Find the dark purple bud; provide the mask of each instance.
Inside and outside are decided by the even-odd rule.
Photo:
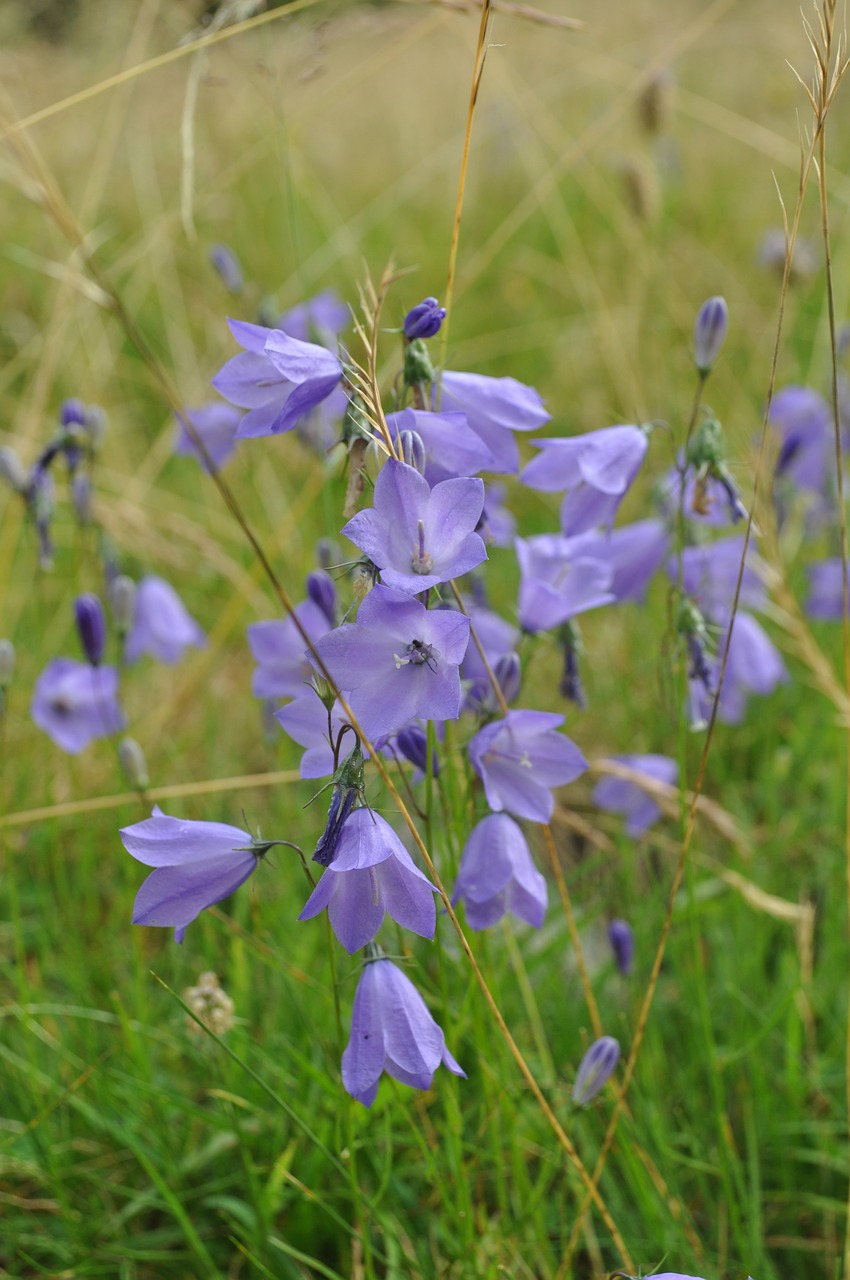
[[[209,250],[209,260],[229,291],[235,294],[241,293],[244,283],[242,270],[239,262],[234,252],[224,244],[215,244]]]
[[[100,599],[92,593],[85,593],[76,598],[74,606],[76,622],[85,656],[92,665],[97,666],[102,660],[105,648],[106,636],[106,624],[104,612]]]
[[[618,969],[624,976],[631,973],[634,955],[634,942],[632,929],[626,921],[621,919],[614,919],[608,927],[608,937]]]
[[[586,709],[587,701],[579,669],[579,660],[577,650],[567,646],[564,651],[564,665],[562,677],[559,687],[559,691],[563,697],[574,703],[579,709]]]
[[[501,689],[505,702],[509,704],[515,700],[519,693],[521,684],[521,662],[518,654],[512,651],[499,657],[493,668],[496,679]]]
[[[728,309],[725,299],[721,296],[716,296],[707,300],[701,307],[696,320],[694,336],[694,356],[697,369],[704,376],[709,373],[722,347],[728,328]]]
[[[411,725],[400,730],[396,739],[398,747],[403,756],[424,774],[427,773],[427,735],[418,725]],[[439,776],[439,764],[435,750],[432,754],[432,773],[434,777]]]
[[[67,427],[75,424],[85,426],[87,421],[86,406],[79,398],[69,398],[64,401],[60,410],[60,421],[63,427]]]
[[[411,430],[404,430],[399,434],[397,445],[401,461],[412,467],[424,476],[426,465],[426,455],[424,443],[418,432]]]
[[[597,1096],[612,1074],[619,1060],[620,1048],[618,1041],[610,1036],[603,1036],[591,1045],[581,1062],[572,1091],[573,1101],[580,1106],[584,1106]]]
[[[446,309],[440,306],[437,299],[433,297],[428,297],[408,312],[404,321],[404,334],[408,341],[433,337],[437,334],[446,315]]]
[[[308,596],[322,611],[331,627],[336,627],[337,595],[335,584],[329,573],[324,568],[309,572],[306,579],[306,587]]]

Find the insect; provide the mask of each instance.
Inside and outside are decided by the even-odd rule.
[[[417,665],[427,664],[429,670],[436,671],[438,654],[433,646],[414,638],[408,647],[409,661]]]

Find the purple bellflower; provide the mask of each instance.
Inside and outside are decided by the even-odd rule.
[[[507,675],[520,637],[518,629],[486,607],[473,604],[469,599],[465,599],[464,604],[472,626],[493,673]],[[475,710],[492,709],[491,699],[493,695],[491,679],[475,643],[470,642],[461,669],[461,676],[464,683],[464,707]],[[506,701],[513,700],[506,695]]]
[[[825,498],[834,456],[832,414],[828,403],[817,391],[803,386],[791,385],[779,390],[771,403],[769,423],[779,436],[780,446],[776,466],[776,475],[788,477],[798,488]]]
[[[133,622],[125,643],[125,660],[130,664],[146,653],[164,663],[174,664],[180,661],[188,646],[204,647],[207,640],[202,629],[188,612],[173,587],[163,579],[148,575],[139,582],[135,593]]]
[[[519,619],[524,630],[531,633],[550,629],[585,611],[613,602],[615,598],[611,590],[613,571],[604,554],[604,544],[591,533],[572,538],[544,534],[527,539],[516,538],[515,545],[521,576],[519,599]]]
[[[452,898],[452,906],[463,898],[468,926],[473,930],[485,929],[495,924],[508,912],[536,928],[542,927],[547,905],[547,888],[545,879],[536,868],[522,830],[514,820],[504,813],[495,813],[487,816],[478,823],[467,840]]]
[[[408,312],[405,317],[403,327],[404,336],[408,341],[431,338],[437,334],[446,316],[446,309],[439,305],[438,299],[429,296]]]
[[[726,669],[719,695],[718,718],[725,724],[739,724],[744,716],[750,695],[766,696],[790,678],[780,653],[757,620],[745,610],[738,610],[732,628]],[[718,654],[722,653],[725,642],[723,637],[718,647]],[[716,664],[716,677],[720,679],[719,657]]]
[[[650,794],[642,789],[638,783],[613,776],[605,776],[597,783],[593,792],[593,803],[603,810],[622,814],[626,820],[626,833],[634,839],[641,835],[662,816],[662,811]],[[647,754],[643,755],[619,755],[611,757],[612,761],[622,764],[650,779],[672,786],[676,785],[678,777],[678,766],[674,760],[663,755]]]
[[[48,664],[37,681],[31,706],[31,715],[36,724],[48,734],[57,745],[70,754],[79,754],[92,740],[111,736],[125,728],[126,720],[118,701],[118,671],[112,666],[94,666],[66,658],[57,658]]]
[[[713,542],[684,548],[682,555],[682,584],[684,589],[696,602],[703,613],[713,621],[725,622],[732,608],[744,543],[744,535],[734,535]],[[768,598],[764,580],[766,570],[763,562],[751,544],[748,551],[741,587],[740,603],[753,608],[761,608]],[[668,562],[668,574],[675,581],[678,570],[678,563],[675,557]]]
[[[573,1101],[580,1106],[585,1106],[599,1093],[615,1070],[620,1054],[619,1042],[611,1036],[603,1036],[594,1042],[585,1053],[578,1070],[572,1092]]]
[[[442,410],[460,410],[465,413],[469,425],[489,449],[494,459],[489,469],[494,472],[516,473],[519,462],[519,450],[512,433],[516,431],[535,431],[551,419],[543,404],[542,399],[536,390],[510,377],[495,378],[477,374],[445,371],[441,377],[442,396],[440,406]]]
[[[429,610],[407,593],[379,585],[374,587],[360,605],[356,624],[344,624],[316,641],[316,650],[339,688],[350,693],[348,702],[364,733],[373,740],[391,734],[416,718],[437,720],[456,719],[460,713],[461,693],[459,670],[469,639],[469,620],[464,615],[448,610]]]
[[[636,425],[617,425],[575,437],[540,440],[532,443],[543,452],[525,467],[521,479],[529,487],[548,492],[566,491],[561,513],[561,527],[565,536],[572,536],[601,525],[610,527],[620,503],[640,470],[648,448],[648,433]]]
[[[334,391],[342,378],[342,366],[336,356],[326,348],[291,337],[281,329],[268,329],[263,326],[230,320],[231,333],[245,350],[227,362],[212,380],[213,385],[226,400],[247,410],[240,423],[237,438],[258,437],[289,431]]]
[[[371,1107],[376,1098],[380,1076],[385,1071],[400,1082],[421,1090],[429,1090],[435,1072],[441,1063],[451,1072],[465,1078],[465,1073],[447,1049],[443,1032],[434,1020],[415,986],[395,964],[384,957],[366,962],[354,999],[351,1036],[342,1058],[342,1078],[346,1090],[366,1107]]]
[[[341,532],[357,545],[379,569],[385,586],[415,594],[469,572],[488,557],[483,541],[474,531],[480,518],[484,501],[484,485],[480,479],[451,479],[430,487],[426,479],[412,467],[391,459],[386,462],[375,483],[373,508],[358,512]]]
[[[304,687],[314,672],[305,650],[304,641],[291,617],[281,620],[268,620],[253,624],[247,628],[248,642],[257,665],[252,677],[252,690],[256,697],[297,697],[304,693]],[[331,629],[325,611],[309,598],[297,605],[294,612],[313,644]]]
[[[386,416],[392,438],[397,441],[404,431],[415,431],[422,441],[425,452],[425,476],[431,486],[448,478],[473,476],[482,470],[492,470],[495,463],[494,457],[487,445],[469,425],[465,414],[458,412],[436,413],[409,408]]]
[[[334,339],[351,323],[351,311],[332,287],[296,306],[280,316],[276,327],[301,342],[317,341],[325,346],[334,345]]]
[[[633,932],[630,925],[624,919],[613,919],[608,927],[608,938],[619,972],[626,977],[631,973],[633,967],[634,953],[634,941]]]
[[[622,526],[609,533],[599,531],[587,535],[581,544],[584,554],[605,561],[613,571],[609,590],[616,603],[643,600],[650,581],[663,562],[668,548],[668,537],[663,523],[655,519],[646,519]]]
[[[332,743],[338,741],[341,729],[348,722],[337,702],[333,704],[329,715],[325,704],[312,686],[303,687],[297,697],[274,713],[275,718],[290,738],[305,749],[300,764],[300,775],[303,780],[330,776],[334,771],[334,753]],[[304,666],[310,667],[305,657]]]
[[[554,810],[553,788],[573,781],[587,769],[587,761],[574,743],[557,731],[565,717],[556,714],[529,710],[511,710],[507,716],[482,728],[469,743],[470,761],[483,782],[488,804],[496,812],[506,811],[518,817],[542,823],[548,822]]]
[[[138,861],[155,869],[139,889],[134,906],[133,923],[175,928],[175,941],[181,944],[187,926],[206,908],[225,899],[247,880],[273,842],[256,841],[245,830],[217,822],[184,820],[167,816],[155,805],[152,817],[119,831],[124,847]]]
[[[177,418],[177,429],[173,449],[175,455],[195,457],[205,470],[219,470],[229,459],[235,450],[237,442],[236,437],[242,414],[235,406],[218,401],[214,401],[194,408],[185,408]],[[204,445],[209,461],[203,456],[186,425],[187,420]]]
[[[357,808],[349,814],[336,841],[334,856],[298,918],[302,920],[312,919],[327,907],[331,925],[340,943],[352,954],[372,941],[387,914],[400,925],[426,938],[433,938],[436,924],[435,888],[423,873],[418,870],[404,846],[386,821],[366,808]]]

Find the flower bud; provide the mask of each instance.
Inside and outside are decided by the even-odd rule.
[[[16,493],[24,493],[28,487],[28,479],[26,470],[17,453],[11,447],[2,447],[0,451],[0,475]]]
[[[707,300],[701,307],[696,320],[694,336],[694,356],[697,369],[705,377],[711,370],[725,339],[728,326],[728,309],[725,299],[721,296],[716,296]]]
[[[618,1041],[610,1036],[603,1036],[592,1044],[582,1059],[572,1091],[573,1101],[580,1106],[585,1106],[600,1092],[612,1074],[619,1060],[620,1048]]]
[[[401,461],[414,468],[423,476],[425,472],[426,458],[424,442],[418,432],[410,430],[404,430],[398,435],[397,447]]]
[[[632,971],[634,952],[634,941],[632,929],[626,921],[621,919],[614,919],[608,926],[608,937],[617,966],[621,974],[627,976]]]
[[[97,666],[103,658],[106,640],[106,621],[102,605],[98,596],[92,593],[84,593],[75,600],[74,608],[77,627],[86,658],[93,666]]]
[[[424,774],[427,773],[427,736],[424,730],[418,725],[410,725],[403,728],[398,732],[396,740],[399,749],[403,756]],[[436,750],[432,754],[432,773],[435,778],[439,775],[439,767]]]
[[[109,602],[112,610],[113,618],[117,632],[122,637],[126,635],[132,625],[135,608],[136,586],[133,580],[126,575],[119,574],[110,581],[108,590]]]
[[[15,660],[15,650],[11,641],[4,639],[0,639],[0,692],[8,687],[11,681],[14,670]]]
[[[137,790],[143,791],[149,787],[149,779],[145,756],[141,747],[135,739],[128,737],[123,737],[119,743],[118,748],[119,761],[130,786]]]
[[[86,407],[86,418],[85,425],[92,451],[98,451],[103,443],[107,428],[107,416],[105,411],[101,406],[92,404]]]
[[[77,469],[74,473],[71,482],[71,494],[73,507],[79,524],[84,525],[90,523],[92,508],[92,489],[90,476],[87,471]]]
[[[320,608],[327,619],[331,627],[336,626],[337,595],[335,583],[329,574],[323,568],[311,572],[307,575],[306,586],[308,597]]]
[[[417,339],[426,339],[435,336],[439,330],[446,315],[446,309],[440,306],[437,299],[433,297],[428,297],[408,312],[405,318],[403,328],[405,337],[410,341]]]
[[[340,553],[336,543],[332,539],[323,537],[318,540],[316,544],[316,559],[320,569],[327,570],[338,563]]]
[[[60,422],[63,427],[74,425],[86,425],[86,405],[78,398],[69,398],[64,401],[60,408]]]
[[[519,656],[516,652],[510,652],[499,657],[493,669],[497,681],[501,689],[505,701],[509,704],[518,696],[521,683],[521,662]]]
[[[243,273],[239,262],[234,252],[227,246],[223,244],[216,244],[210,247],[208,256],[211,264],[218,274],[229,291],[234,294],[241,294],[244,284]]]

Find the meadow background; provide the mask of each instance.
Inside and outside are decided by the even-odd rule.
[[[96,542],[76,528],[60,493],[55,571],[44,575],[21,503],[0,492],[0,635],[14,641],[19,661],[0,728],[0,1274],[11,1277],[557,1277],[574,1217],[578,1187],[460,962],[448,968],[448,988],[423,950],[417,975],[470,1081],[440,1073],[425,1097],[386,1080],[370,1113],[344,1094],[324,931],[292,924],[304,901],[302,871],[281,855],[230,902],[198,919],[179,949],[165,932],[129,926],[142,869],[124,854],[116,829],[144,816],[105,741],[67,758],[28,719],[32,685],[50,657],[76,651],[71,600],[101,584]],[[663,417],[681,442],[693,395],[691,333],[698,304],[718,292],[729,301],[730,334],[706,396],[723,423],[746,503],[776,332],[781,273],[759,262],[759,243],[795,202],[807,102],[787,62],[810,78],[812,59],[795,1],[548,2],[549,13],[585,20],[580,33],[496,11],[475,124],[450,335],[449,367],[520,378],[541,390],[559,435]],[[208,49],[194,119],[193,235],[181,219],[181,124],[191,57],[158,66],[79,102],[72,95],[176,47],[201,17],[195,4],[82,2],[57,38],[31,29],[24,5],[4,4],[0,19],[2,114],[21,121],[97,258],[188,405],[210,398],[209,378],[234,351],[224,315],[250,319],[264,294],[285,310],[329,285],[355,303],[357,282],[394,259],[412,272],[392,291],[384,321],[397,326],[411,304],[444,290],[478,16],[434,4],[317,4]],[[735,826],[699,823],[637,1072],[600,1189],[640,1269],[771,1280],[842,1275],[848,1176],[845,1076],[848,952],[844,862],[845,734],[831,699],[777,608],[771,635],[785,650],[792,681],[714,735],[704,788]],[[277,610],[257,564],[206,476],[189,460],[172,457],[172,411],[36,192],[19,149],[3,153],[0,441],[33,462],[68,395],[105,406],[110,426],[96,470],[96,514],[130,570],[168,577],[207,631],[210,645],[169,669],[146,662],[128,681],[123,699],[165,812],[261,827],[264,836],[309,841],[320,820],[290,741],[264,732],[243,628]],[[605,1029],[628,1045],[658,939],[681,833],[670,820],[636,844],[590,804],[590,776],[561,795],[592,826],[592,839],[554,822]],[[569,1085],[593,1032],[554,892],[545,929],[475,936],[480,961],[548,1099],[592,1167],[614,1094],[582,1113],[569,1107]],[[590,758],[620,751],[678,751],[667,590],[656,583],[646,609],[601,610],[583,622],[588,709],[569,709],[567,730]],[[337,531],[344,479],[290,437],[244,443],[226,474],[286,586],[299,599],[317,538]],[[815,258],[789,289],[777,380],[828,389],[830,361],[816,191],[811,190],[800,223]],[[838,320],[848,318],[850,126],[840,94],[829,124],[828,168]],[[234,1001],[237,1021],[223,1045],[193,1033],[168,987],[179,993],[213,969]],[[572,1274],[597,1277],[619,1263],[603,1223],[588,1215]],[[617,974],[604,937],[609,916],[626,915],[636,932],[636,968],[630,981]],[[235,303],[207,263],[211,243],[232,245],[251,285]],[[650,468],[626,503],[626,518],[642,516],[674,449],[656,432]],[[529,705],[552,708],[559,656],[544,645],[528,675]],[[509,552],[493,552],[493,604],[514,609],[517,574]],[[517,511],[525,533],[553,527],[556,503],[526,490]],[[802,592],[808,538],[800,526],[780,550],[791,590]],[[648,131],[641,103],[658,78],[670,77],[660,128]],[[841,627],[818,624],[812,637],[839,673]],[[398,365],[397,337],[381,345],[385,383]],[[341,962],[344,1022],[355,983]],[[363,1199],[356,1213],[348,1173],[353,1159]],[[702,739],[687,743],[693,782]]]

